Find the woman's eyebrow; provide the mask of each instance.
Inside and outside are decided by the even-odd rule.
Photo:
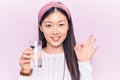
[[[44,21],[44,23],[53,23],[50,21]]]
[[[57,22],[66,22],[66,20],[60,20]]]
[[[42,22],[46,23],[52,23],[52,21],[46,21],[48,20]],[[59,20],[56,22],[66,22],[66,20]]]

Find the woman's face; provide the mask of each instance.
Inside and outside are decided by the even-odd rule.
[[[68,30],[69,26],[68,28],[68,22],[66,16],[64,15],[60,12],[56,10],[55,11],[47,16],[42,23],[41,27],[40,25],[40,30],[42,31],[44,35],[46,40],[47,40],[47,46],[56,47],[61,47],[63,43],[63,42],[65,39],[67,35]]]

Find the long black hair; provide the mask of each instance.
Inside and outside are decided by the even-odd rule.
[[[71,79],[74,80],[80,80],[80,74],[79,69],[78,62],[74,49],[74,47],[76,43],[74,33],[72,21],[72,19],[69,19],[67,14],[64,10],[60,8],[53,7],[51,8],[46,12],[45,13],[42,17],[40,21],[37,23],[40,25],[42,25],[43,20],[51,13],[55,11],[56,8],[59,12],[60,12],[65,15],[68,21],[69,27],[69,28],[66,38],[63,43],[63,47],[65,55],[65,59],[67,64],[68,69],[71,75]],[[42,48],[46,47],[47,46],[47,42],[42,31],[39,29],[38,28],[39,32],[39,40],[43,41],[42,42]]]

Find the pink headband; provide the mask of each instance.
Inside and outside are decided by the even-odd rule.
[[[38,22],[39,22],[46,11],[53,7],[55,7],[63,9],[67,14],[69,19],[70,19],[70,13],[66,6],[58,2],[51,2],[47,4],[40,9],[38,16]]]

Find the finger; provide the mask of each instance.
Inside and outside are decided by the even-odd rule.
[[[78,50],[85,45],[84,44],[83,42],[79,42],[81,43],[77,43],[75,47],[75,49],[79,49]]]
[[[28,59],[24,59],[23,61],[22,59],[22,64],[30,64],[30,61],[32,60]]]
[[[26,48],[25,50],[33,51],[32,50],[34,49],[30,48]]]
[[[90,47],[92,50],[95,44],[96,40],[95,38],[94,38],[91,43],[90,46]]]
[[[90,45],[91,41],[92,41],[93,35],[90,35],[86,43],[88,45]]]
[[[30,59],[32,57],[30,55],[26,55],[26,54],[21,57],[25,59]]]
[[[26,48],[24,52],[29,51],[33,51],[33,49],[31,48]]]
[[[82,47],[80,48],[84,47],[85,44],[82,42],[79,44],[79,48]]]
[[[25,64],[30,64],[30,59],[23,59],[19,61],[19,63],[21,67]]]
[[[33,50],[25,50],[23,53],[23,54],[28,55],[33,54]]]
[[[38,58],[40,58],[41,60],[42,56],[41,52],[40,51],[38,54]]]
[[[24,50],[22,57],[21,55],[21,59],[32,59],[33,55],[33,51],[29,50],[31,51],[26,50],[25,52]]]
[[[93,49],[93,54],[98,50],[99,46],[97,46],[97,47]]]

